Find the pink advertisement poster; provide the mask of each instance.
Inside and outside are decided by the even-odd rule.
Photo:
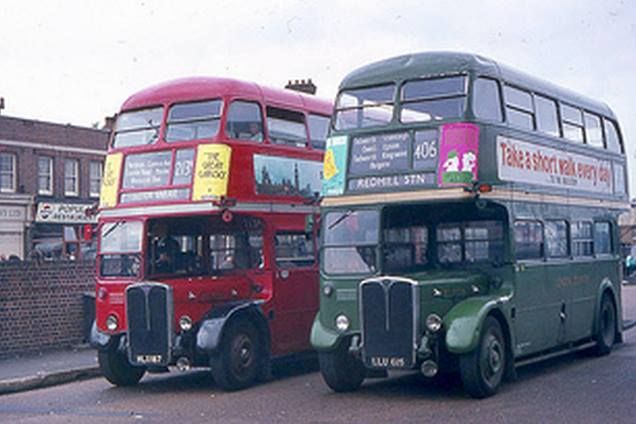
[[[441,129],[440,144],[440,150],[438,166],[438,186],[459,186],[470,185],[477,180],[478,170],[479,142],[479,129],[478,125],[467,123],[444,124]]]

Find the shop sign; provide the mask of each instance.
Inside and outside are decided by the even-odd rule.
[[[0,221],[25,221],[25,208],[23,207],[8,206],[0,205]]]
[[[71,224],[76,223],[82,224],[87,223],[97,223],[97,215],[92,215],[90,216],[85,213],[86,209],[93,206],[90,204],[80,204],[58,203],[42,202],[38,204],[36,216],[36,222],[41,223],[67,223]]]

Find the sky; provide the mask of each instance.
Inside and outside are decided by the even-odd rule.
[[[627,144],[632,195],[636,195],[636,59],[636,2],[628,0],[517,0],[447,1],[325,0],[320,1],[272,0],[187,0],[178,1],[126,0],[95,1],[67,0],[1,0],[0,5],[0,96],[5,98],[4,115],[86,126],[103,123],[105,117],[114,114],[128,96],[155,83],[188,76],[217,76],[243,79],[281,88],[291,79],[311,78],[318,87],[318,96],[333,99],[342,78],[357,67],[386,58],[412,52],[448,50],[477,53],[607,103],[617,115]]]

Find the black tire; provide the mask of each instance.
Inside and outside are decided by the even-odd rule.
[[[329,387],[336,392],[348,392],[357,390],[360,386],[365,378],[366,370],[361,361],[348,353],[348,344],[344,340],[335,350],[326,352],[319,352],[318,356],[321,374],[324,380]]]
[[[227,391],[239,390],[253,385],[264,357],[261,351],[260,339],[257,331],[253,325],[247,321],[243,320],[230,324],[224,334],[219,351],[210,358],[210,364],[212,375],[218,386]]]
[[[459,358],[460,374],[465,389],[473,398],[484,398],[494,395],[498,390],[501,384],[506,368],[506,363],[507,359],[505,342],[499,322],[494,317],[490,316],[485,320],[477,348],[471,352],[460,356]]]
[[[146,367],[133,366],[128,360],[125,354],[114,349],[105,351],[98,351],[98,360],[101,373],[111,384],[118,386],[132,386],[138,383],[145,373]]]
[[[596,322],[596,345],[594,349],[594,353],[599,356],[606,355],[610,353],[615,342],[616,330],[616,309],[612,300],[608,294],[605,294],[602,299],[601,304]]]

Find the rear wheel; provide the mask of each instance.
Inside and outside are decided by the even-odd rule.
[[[602,299],[596,323],[596,340],[595,353],[600,356],[609,354],[611,351],[615,341],[616,329],[616,309],[613,302],[608,294],[605,294]]]
[[[467,354],[460,356],[459,361],[461,378],[465,389],[472,397],[479,398],[484,398],[495,394],[500,387],[506,366],[506,352],[504,339],[499,322],[494,317],[490,316],[485,320],[477,348]]]
[[[366,371],[364,366],[360,360],[356,358],[348,352],[348,343],[342,342],[339,347],[332,351],[326,352],[319,352],[319,358],[320,370],[323,378],[327,385],[333,390],[337,392],[345,392],[354,391],[358,389],[364,380]]]
[[[260,341],[257,331],[253,325],[247,321],[239,321],[230,325],[225,333],[218,353],[212,356],[210,363],[212,374],[217,384],[224,390],[238,390],[251,386],[256,378],[260,363],[264,357],[261,353]]]
[[[117,350],[113,349],[105,351],[98,351],[98,360],[101,373],[111,384],[118,386],[132,386],[137,384],[143,376],[146,370],[145,367],[133,366],[128,360],[125,354]]]

